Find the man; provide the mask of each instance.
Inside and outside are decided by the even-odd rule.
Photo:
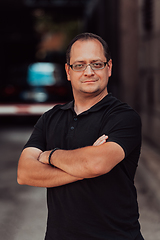
[[[65,66],[68,81],[71,81],[74,99],[75,100],[64,105],[58,105],[44,114],[37,123],[32,134],[21,155],[18,168],[18,183],[42,187],[47,187],[48,219],[45,240],[115,240],[142,240],[143,238],[140,232],[140,227],[138,221],[138,209],[136,193],[134,185],[134,177],[140,153],[141,141],[141,122],[137,113],[126,104],[121,102],[112,96],[107,90],[108,79],[111,75],[112,67],[112,62],[108,47],[105,41],[98,36],[90,33],[84,33],[75,37],[67,48],[67,62]]]

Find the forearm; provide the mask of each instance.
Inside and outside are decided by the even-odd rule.
[[[95,147],[91,146],[87,147],[81,148],[80,149],[70,150],[64,151],[66,150],[56,150],[51,157],[51,163],[52,163],[57,167],[70,174],[71,175],[78,177],[86,178],[90,178],[95,177],[99,175],[99,173],[97,173],[98,163],[100,160],[100,155],[95,151],[94,150]]]
[[[121,146],[117,144],[112,142],[107,142],[109,143],[105,143],[98,146],[90,146],[73,150],[56,150],[51,157],[51,162],[52,164],[73,176],[85,178],[91,178],[102,175],[109,172],[109,171],[121,161],[123,160],[125,156],[124,151]]]
[[[73,176],[80,178],[91,178],[102,175],[109,172],[109,171],[121,161],[124,159],[125,155],[124,151],[121,146],[116,143],[112,142],[106,142],[107,136],[103,135],[92,145],[94,146],[89,146],[73,150],[63,150],[59,149],[53,152],[50,159],[51,164],[52,164],[63,171]],[[49,163],[49,156],[51,152],[52,151],[46,151],[41,154],[40,155],[39,161],[45,163],[47,166]]]
[[[22,156],[26,153],[22,153],[22,155],[19,161],[18,167],[17,180],[19,184],[23,185],[27,185],[41,187],[55,187],[63,185],[74,182],[80,180],[80,178],[72,176],[69,174],[57,168],[54,168],[48,165],[42,163],[38,161],[38,157],[37,159],[28,153],[27,156]]]

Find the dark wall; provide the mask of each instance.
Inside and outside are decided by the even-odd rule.
[[[108,0],[98,0],[100,1],[95,1],[95,3],[92,11],[87,15],[86,20],[85,30],[99,35],[108,43],[111,53],[111,55],[113,63],[113,68],[112,75],[109,82],[108,89],[110,91],[115,95],[118,97],[119,95],[118,91],[119,79],[119,69],[118,65],[119,57],[118,53],[119,45],[119,34],[118,30],[119,10],[119,1],[115,0],[110,1]]]

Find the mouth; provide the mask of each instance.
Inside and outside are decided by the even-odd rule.
[[[98,79],[91,79],[87,80],[81,82],[83,83],[94,83],[98,81]]]

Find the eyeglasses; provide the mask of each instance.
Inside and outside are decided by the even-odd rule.
[[[95,63],[85,64],[84,63],[72,64],[73,65],[68,64],[72,69],[74,71],[82,71],[86,70],[87,66],[90,66],[92,70],[99,70],[104,69],[106,65],[108,62],[93,62]]]

